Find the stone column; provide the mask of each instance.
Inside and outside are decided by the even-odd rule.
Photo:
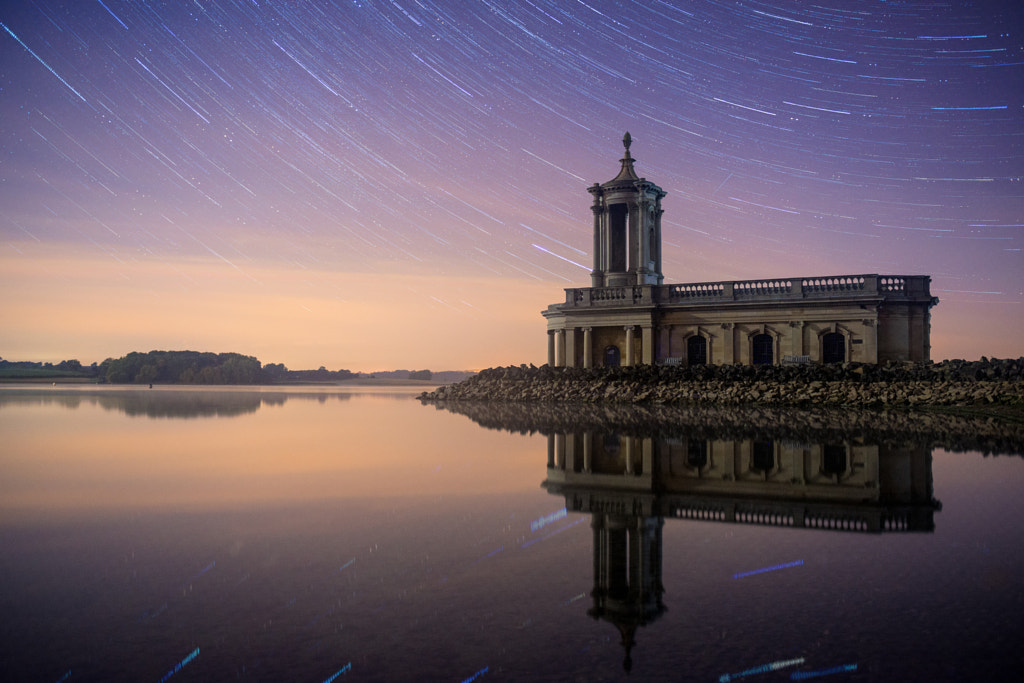
[[[733,323],[722,323],[721,327],[723,331],[722,338],[722,347],[718,361],[721,364],[733,364],[735,361],[735,332]],[[716,361],[709,357],[709,362],[713,363]]]
[[[560,367],[565,367],[565,330],[557,330],[554,332],[555,342],[555,366]]]
[[[634,346],[634,326],[626,326],[624,327],[626,334],[626,345],[624,362],[621,364],[624,366],[633,366]]]
[[[594,193],[594,202],[591,208],[593,215],[593,246],[594,252],[593,257],[594,269],[591,274],[592,282],[592,287],[604,287],[604,271],[607,266],[606,259],[606,245],[603,236],[604,231],[602,224],[603,211],[600,202],[600,194]]]
[[[649,231],[652,227],[648,221],[647,197],[641,187],[638,197],[636,210],[637,222],[637,284],[646,284],[648,269],[647,264],[650,259],[649,248]]]
[[[552,367],[554,367],[556,363],[556,354],[555,350],[556,346],[555,341],[555,333],[551,330],[547,330],[547,364]]]
[[[653,476],[653,458],[654,454],[653,439],[649,438],[644,438],[641,442],[642,451],[641,455],[642,459],[641,471],[642,475],[650,477]]]
[[[641,346],[642,363],[648,365],[653,365],[654,361],[653,327],[649,326],[642,326],[641,331],[642,335]]]
[[[584,335],[583,344],[583,352],[584,356],[583,361],[583,367],[588,369],[593,367],[593,352],[592,327],[584,327],[583,330]]]
[[[804,350],[804,321],[793,321],[789,323],[793,331],[793,338],[791,342],[791,354],[797,356],[805,355]]]
[[[565,367],[576,367],[576,360],[577,356],[576,349],[576,328],[569,328],[565,330]]]
[[[575,433],[566,434],[565,443],[565,449],[564,468],[567,473],[575,472],[576,446],[577,437]]]
[[[593,535],[592,545],[593,549],[593,568],[594,586],[592,590],[592,595],[596,603],[602,601],[607,591],[607,563],[604,561],[608,553],[606,531],[606,518],[604,514],[595,512],[592,516],[591,524]]]
[[[871,363],[878,363],[877,342],[877,320],[871,319],[862,320],[863,330],[862,335],[864,347],[862,351],[863,355],[862,362]]]
[[[586,430],[583,434],[583,471],[588,474],[592,473],[593,441],[593,433]]]
[[[662,261],[662,216],[665,210],[661,209],[660,197],[656,200],[655,211],[655,229],[657,252],[655,260],[656,267],[656,271],[658,275],[658,285],[662,284],[664,279]]]

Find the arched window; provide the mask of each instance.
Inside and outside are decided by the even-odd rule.
[[[773,354],[773,339],[770,335],[762,333],[754,336],[752,340],[752,364],[757,365],[770,365],[774,363]]]
[[[609,346],[605,349],[604,356],[604,365],[608,367],[618,367],[620,364],[620,352],[617,346]]]
[[[707,341],[705,337],[698,335],[690,337],[687,342],[687,357],[689,365],[707,365]]]
[[[841,363],[846,361],[846,351],[845,336],[838,332],[831,332],[822,335],[822,362],[826,364],[833,363]]]

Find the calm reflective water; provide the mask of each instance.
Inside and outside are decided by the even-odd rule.
[[[1024,468],[1019,437],[979,422],[797,413],[451,406],[441,410],[415,401],[416,390],[142,390],[43,387],[0,390],[0,679],[13,681],[400,680],[752,680],[1017,680],[1022,663]]]

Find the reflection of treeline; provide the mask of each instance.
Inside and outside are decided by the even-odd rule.
[[[711,440],[777,440],[821,444],[854,441],[867,444],[896,446],[910,443],[942,448],[952,451],[978,451],[988,454],[1024,454],[1024,422],[940,413],[854,409],[729,406],[686,406],[607,404],[544,404],[454,401],[439,401],[434,403],[437,408],[464,415],[484,427],[511,432],[553,434],[589,431],[605,433],[612,432],[647,437],[674,438],[695,438]]]
[[[0,392],[0,409],[10,406],[33,406],[57,405],[76,410],[83,405],[98,406],[105,410],[122,412],[131,417],[170,418],[232,417],[256,412],[262,406],[281,406],[288,400],[347,401],[352,397],[347,394],[276,392],[261,390],[242,391],[232,390],[180,390],[151,391],[147,389],[131,388],[76,389],[69,392],[48,387],[43,389]]]

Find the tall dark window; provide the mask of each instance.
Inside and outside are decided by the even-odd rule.
[[[847,468],[847,450],[845,445],[830,445],[826,444],[823,449],[821,468],[821,472],[829,477],[839,477],[844,474]]]
[[[608,367],[618,367],[620,364],[620,352],[617,346],[609,346],[605,349],[604,356],[604,365]]]
[[[767,334],[759,334],[753,337],[752,344],[752,364],[757,365],[768,365],[773,364],[773,340],[771,336]]]
[[[687,342],[687,356],[689,365],[703,365],[707,364],[707,340],[702,336],[696,335],[689,338]]]
[[[775,467],[774,456],[774,449],[772,441],[755,441],[752,445],[751,470],[767,475]]]
[[[707,466],[708,458],[708,442],[705,440],[692,439],[688,441],[687,458],[687,465],[692,468],[701,470]]]
[[[845,338],[843,334],[836,332],[824,334],[822,340],[822,362],[827,364],[830,363],[840,363],[845,362],[846,358]]]
[[[608,210],[608,226],[610,241],[610,250],[608,268],[610,272],[618,273],[627,271],[627,234],[628,206],[624,204],[612,204]]]

